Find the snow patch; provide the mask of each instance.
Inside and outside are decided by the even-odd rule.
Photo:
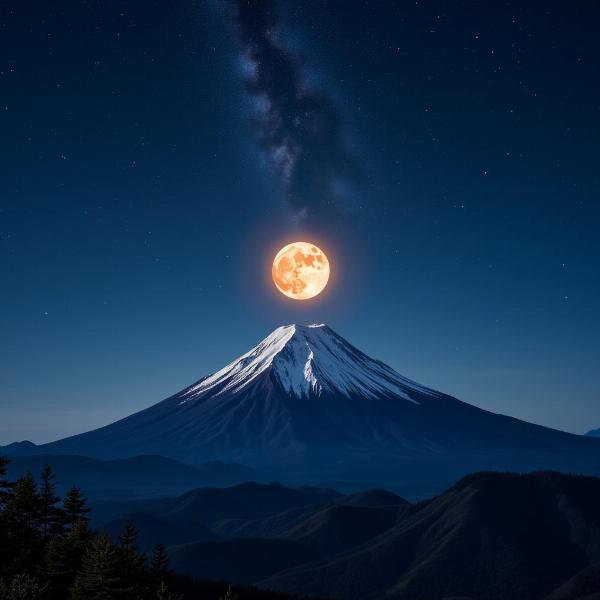
[[[274,379],[287,394],[299,398],[322,394],[324,390],[336,394],[365,396],[371,398],[394,395],[419,405],[410,395],[411,391],[432,395],[436,393],[401,376],[388,366],[367,356],[351,345],[324,324],[315,324],[307,326],[291,325],[279,327],[255,347],[242,356],[187,390],[185,396],[193,398],[210,390],[214,390],[218,394],[241,391],[269,369]]]

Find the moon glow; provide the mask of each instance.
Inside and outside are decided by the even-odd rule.
[[[323,251],[315,245],[305,242],[294,242],[283,247],[275,256],[272,267],[272,277],[275,285],[281,293],[295,300],[306,300],[317,296],[326,286],[329,278],[330,270],[329,260]]]

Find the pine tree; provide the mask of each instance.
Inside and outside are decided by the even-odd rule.
[[[81,519],[86,522],[90,519],[86,515],[92,510],[86,506],[87,500],[80,489],[76,486],[73,485],[68,491],[63,504],[66,522],[72,530]]]
[[[72,545],[82,557],[93,538],[93,534],[88,525],[87,520],[81,518],[69,532],[67,538]]]
[[[30,569],[42,560],[44,549],[44,545],[39,531],[40,521],[40,499],[35,481],[30,472],[16,480],[14,487],[14,493],[9,497],[2,514],[5,528],[6,540],[6,552],[2,558],[4,563],[1,568],[3,572],[14,573],[21,573]]]
[[[81,568],[78,572],[71,590],[70,600],[112,600],[122,598],[131,598],[132,589],[123,587],[119,574],[118,555],[107,534],[101,534],[92,540],[83,558]]]
[[[136,543],[138,536],[138,531],[130,519],[127,519],[124,523],[122,531],[119,537],[119,544],[116,550],[119,561],[119,574],[124,586],[134,589],[139,593],[144,593],[145,598],[151,590],[151,583],[146,564],[146,555],[138,552]]]
[[[10,461],[7,458],[0,456],[0,510],[4,507],[6,503],[9,499],[12,493],[12,485],[5,479],[6,473],[6,468]]]
[[[36,579],[27,574],[17,574],[7,583],[0,579],[0,600],[41,600],[46,597],[47,585],[40,586]]]
[[[127,518],[124,523],[119,539],[121,547],[128,550],[137,550],[137,540],[139,533],[137,529],[133,523],[130,518]]]
[[[171,593],[167,585],[172,577],[172,572],[169,567],[169,562],[164,545],[158,542],[153,551],[150,563],[150,575],[156,587],[156,596],[157,600],[181,600],[183,596]]]
[[[49,580],[52,589],[56,598],[64,598],[69,588],[80,565],[80,561],[74,557],[68,539],[63,537],[55,537],[49,542],[47,547],[43,565],[39,571]]]
[[[153,550],[150,562],[150,577],[154,586],[157,590],[157,595],[162,588],[164,588],[162,592],[167,593],[166,588],[172,577],[172,573],[169,567],[169,563],[164,544],[158,543]]]
[[[183,600],[184,596],[179,594],[175,594],[171,592],[163,581],[161,581],[158,588],[156,592],[156,600]]]
[[[11,573],[13,554],[10,542],[10,533],[7,521],[4,514],[0,511],[0,579],[5,576]]]
[[[54,599],[61,600],[67,597],[69,588],[73,583],[76,573],[81,567],[82,559],[92,538],[92,534],[85,521],[80,520],[66,537],[58,536],[51,539],[48,545],[43,566],[40,570],[50,581]]]
[[[46,540],[50,537],[61,534],[64,530],[62,521],[64,520],[62,512],[56,505],[61,499],[55,494],[54,474],[50,466],[46,464],[41,473],[40,504],[40,526],[43,539]]]
[[[5,478],[6,474],[6,470],[9,460],[0,455],[0,578],[5,575],[9,574],[13,558],[13,552],[11,548],[10,537],[10,532],[8,516],[4,510],[5,506],[9,503],[12,497],[12,486]]]
[[[18,479],[14,485],[14,490],[6,506],[5,511],[8,518],[20,529],[35,529],[40,525],[41,517],[41,503],[40,498],[35,481],[31,473],[29,472]]]
[[[232,585],[229,585],[227,590],[225,596],[220,599],[221,600],[237,600],[238,596],[232,591],[231,586]]]
[[[171,574],[169,567],[169,563],[164,544],[158,543],[154,548],[150,565],[150,572],[154,579],[159,582],[168,578]]]

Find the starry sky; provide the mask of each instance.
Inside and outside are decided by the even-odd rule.
[[[588,2],[397,2],[340,0],[249,4],[244,1],[4,1],[0,7],[0,443],[24,439],[42,442],[97,427],[154,403],[229,362],[283,323],[325,322],[355,345],[411,378],[483,408],[576,433],[600,426],[600,46],[596,43],[600,7]],[[332,279],[324,295],[304,304],[278,295],[270,280],[270,263],[277,249],[296,238],[318,243],[332,259]]]

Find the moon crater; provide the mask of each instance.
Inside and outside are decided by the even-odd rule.
[[[323,251],[315,245],[305,242],[294,242],[282,248],[275,257],[272,267],[272,275],[274,283],[278,290],[285,295],[296,300],[306,300],[312,298],[321,293],[327,284],[330,272],[329,260]]]

